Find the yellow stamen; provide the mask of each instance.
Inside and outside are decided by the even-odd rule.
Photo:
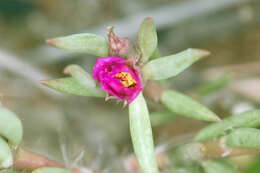
[[[134,79],[130,73],[125,72],[121,72],[119,73],[118,73],[114,76],[118,79],[119,79],[123,86],[128,88],[135,87],[137,84],[136,80]]]

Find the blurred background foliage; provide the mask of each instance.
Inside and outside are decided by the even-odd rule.
[[[91,168],[108,170],[112,172],[122,172],[124,159],[132,150],[128,126],[127,110],[120,104],[113,100],[106,102],[102,99],[73,96],[56,93],[39,85],[38,80],[55,78],[64,76],[62,72],[63,68],[71,63],[80,65],[91,73],[95,58],[89,55],[69,53],[45,45],[45,39],[70,34],[87,32],[105,35],[107,26],[115,25],[115,31],[118,35],[131,38],[135,38],[141,22],[147,16],[153,17],[158,28],[159,46],[163,55],[176,53],[190,47],[206,49],[211,52],[211,56],[197,63],[180,75],[169,82],[161,82],[165,87],[173,88],[192,95],[213,110],[222,118],[231,114],[259,107],[260,99],[260,58],[260,1],[256,0],[135,0],[128,1],[112,0],[0,0],[0,93],[2,104],[14,111],[19,115],[23,122],[25,132],[22,146],[28,149],[71,166],[79,165]],[[174,120],[154,128],[156,146],[167,143],[174,145],[190,141],[192,136],[200,129],[207,124],[199,121],[176,116]],[[243,172],[255,173],[260,171],[260,160],[258,156],[246,156],[232,159],[232,160]],[[232,73],[232,80],[224,83],[224,88],[213,85],[208,93],[199,96],[201,85],[208,85],[207,81],[216,79],[226,72]],[[159,106],[149,101],[150,111],[157,110]]]

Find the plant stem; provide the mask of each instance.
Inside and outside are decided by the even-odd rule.
[[[151,100],[155,102],[159,102],[160,98],[162,94],[165,89],[161,86],[161,84],[155,81],[148,80],[146,85],[147,85],[144,90],[144,95],[148,97]]]
[[[54,167],[65,168],[67,167],[55,161],[49,159],[45,157],[35,153],[30,152],[22,148],[20,148],[15,151],[15,156],[13,168],[20,169],[25,169],[31,171],[41,167]],[[75,168],[73,168],[71,169],[72,173],[84,173],[79,170]]]
[[[227,147],[222,145],[221,142],[217,141],[211,141],[203,144],[203,148],[204,148],[202,152],[205,153],[204,158],[205,159],[218,158],[227,157],[231,157],[243,155],[258,154],[260,153],[260,149],[246,148],[241,148]]]
[[[191,143],[183,145],[183,144],[179,145],[179,147],[173,148],[169,148],[160,153],[156,153],[156,158],[158,163],[158,167],[161,169],[166,168],[173,162],[169,162],[172,160],[176,161],[181,160],[182,156],[186,160],[199,162],[203,160],[213,159],[217,158],[230,157],[245,155],[258,154],[260,153],[260,149],[244,148],[230,148],[225,146],[219,141],[209,141],[211,142],[199,143]],[[138,172],[139,168],[138,163],[135,157],[131,156],[126,159],[125,165],[126,169],[131,171],[134,172]],[[196,154],[189,154],[191,153],[198,153]],[[188,157],[193,157],[191,158],[186,158]],[[198,157],[199,158],[194,158],[194,157]],[[178,150],[178,152],[175,151]],[[186,146],[191,146],[189,147]]]

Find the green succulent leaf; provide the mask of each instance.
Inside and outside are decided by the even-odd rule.
[[[207,95],[220,89],[225,87],[230,81],[232,78],[231,74],[229,73],[222,75],[218,78],[214,80],[210,81],[209,81],[200,87],[198,89],[198,93],[202,96]]]
[[[240,147],[255,148],[260,149],[260,130],[252,128],[241,128],[234,130],[232,133],[226,136],[226,145],[232,147]]]
[[[8,168],[8,167],[12,166],[13,162],[13,159],[11,150],[8,145],[6,141],[1,137],[0,138],[0,169],[4,168]],[[4,122],[7,124],[9,123]]]
[[[231,164],[226,161],[222,160],[208,160],[210,161],[206,161],[202,163],[202,167],[204,168],[205,173],[240,173],[240,171],[236,170]]]
[[[190,117],[200,120],[207,121],[220,121],[220,120],[217,115],[210,110],[206,107],[202,105],[194,100],[183,94],[172,90],[165,90],[162,94],[160,100],[161,101],[163,105],[165,105],[167,109],[179,115]]]
[[[187,143],[189,144],[180,145],[180,146],[168,151],[167,154],[168,157],[170,162],[176,165],[184,166],[188,166],[195,165],[201,162],[201,161],[204,156],[203,149],[203,145],[199,143]]]
[[[143,61],[146,62],[149,58],[155,51],[157,47],[157,34],[155,25],[152,18],[151,17],[147,17],[142,23],[139,31],[138,38],[142,54]]]
[[[167,110],[162,109],[164,110],[159,110],[155,112],[152,112],[150,115],[151,122],[152,126],[157,126],[165,124],[171,122],[174,118],[175,120],[176,114],[173,113]]]
[[[145,65],[144,66],[142,70],[145,78],[155,80],[161,80],[169,78],[177,75],[183,71],[195,62],[200,59],[204,57],[209,55],[209,52],[204,50],[196,49],[188,49],[184,51],[177,54],[172,55],[156,59],[149,62]]]
[[[40,81],[40,83],[48,87],[61,92],[64,93],[77,95],[84,96],[101,97],[105,97],[106,93],[98,88],[86,88],[84,87],[76,81],[77,80],[71,77],[66,77],[68,78],[63,78],[50,80],[46,80]]]
[[[0,136],[1,136],[8,140],[9,144],[15,147],[17,147],[20,143],[22,139],[23,134],[23,130],[21,121],[20,120],[14,113],[3,107],[0,107]]]
[[[62,168],[47,167],[42,167],[37,169],[33,171],[31,172],[33,173],[72,173],[70,170]]]
[[[47,42],[48,44],[61,49],[71,52],[87,53],[93,55],[103,57],[108,56],[109,47],[108,45],[108,41],[103,37],[98,35],[86,33],[82,33],[84,34],[75,34],[67,36],[54,38],[52,39],[47,40]]]
[[[212,124],[199,131],[195,138],[195,141],[199,141],[202,142],[218,137],[225,135],[227,132],[231,130],[231,131],[237,128],[246,127],[256,127],[260,126],[260,110],[251,110],[253,111],[248,111],[240,114],[231,116],[226,119],[222,120],[221,122]]]
[[[150,57],[149,59],[152,60],[152,59],[156,59],[161,57],[161,53],[158,47],[157,47],[153,53]]]
[[[153,138],[151,126],[149,116],[149,114],[145,99],[144,100],[143,96],[141,92],[138,97],[131,103],[129,105],[129,113],[130,127],[130,131],[132,139],[132,141],[135,153],[140,166],[143,173],[158,173],[158,171],[155,153],[154,148]]]
[[[64,71],[65,74],[70,74],[79,84],[88,89],[91,88],[95,88],[96,86],[95,80],[92,77],[92,76],[79,66],[77,65],[70,65],[66,67]]]
[[[171,172],[176,173],[204,173],[204,172],[200,166],[198,165],[191,165],[193,166],[178,167],[174,167],[170,168]]]
[[[255,158],[244,172],[249,173],[259,173],[260,167],[260,163],[259,165],[260,161],[260,157],[259,156]]]
[[[1,170],[0,173],[22,173],[20,172],[25,173],[23,170],[23,172],[20,170],[15,169],[11,168],[6,168],[8,169]]]

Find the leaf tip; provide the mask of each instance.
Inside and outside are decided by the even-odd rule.
[[[47,39],[45,42],[49,45],[55,47],[57,47],[57,40],[59,39],[55,38],[50,38],[52,39]]]
[[[195,142],[201,142],[201,138],[200,135],[196,135],[193,140]]]
[[[211,115],[211,120],[209,121],[214,122],[221,122],[222,121],[221,118],[219,118],[216,114],[212,112]]]
[[[210,51],[202,49],[195,49],[203,56],[201,57],[206,57],[210,55],[211,54]]]
[[[66,66],[64,70],[63,71],[64,74],[70,74],[72,72],[72,68],[75,66],[72,64],[67,66]]]
[[[216,114],[215,118],[215,122],[221,122],[222,121],[221,118],[219,118]]]
[[[149,16],[145,18],[144,21],[151,22],[153,22],[153,18],[150,16]]]
[[[209,56],[211,54],[210,51],[202,49],[190,48],[188,49],[187,50],[187,51],[191,51],[190,52],[198,54],[200,57],[201,58],[203,58]]]
[[[48,80],[39,80],[38,82],[43,85],[47,86],[48,84]]]
[[[210,55],[211,54],[210,51],[206,50],[200,50],[203,55],[204,57],[205,55],[205,57]]]

